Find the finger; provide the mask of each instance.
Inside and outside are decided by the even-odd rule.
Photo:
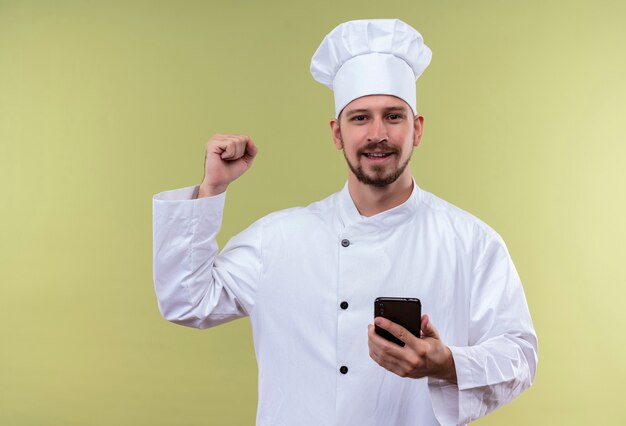
[[[425,331],[428,326],[429,321],[429,317],[427,314],[423,314],[421,318],[420,330],[421,330],[422,337],[426,337],[424,334],[424,329]]]
[[[232,156],[233,152],[232,148],[229,146],[237,140],[233,135],[223,135],[219,134],[211,137],[207,143],[207,153],[212,153],[218,155],[222,158]]]
[[[393,322],[383,317],[375,317],[375,324],[380,327],[388,331],[397,338],[407,344],[418,337],[415,336],[405,328],[400,325]]]
[[[207,146],[206,152],[214,154],[221,156],[226,152],[230,143],[230,139],[226,136],[219,135],[215,135],[208,141]]]
[[[235,160],[244,157],[246,154],[248,145],[251,141],[251,138],[247,135],[232,135],[231,139],[234,146],[234,153],[231,159]]]
[[[371,359],[383,368],[401,377],[417,377],[418,373],[414,371],[415,365],[411,364],[411,361],[403,356],[399,357],[386,351],[385,349],[374,344],[369,341],[369,355]],[[399,349],[403,349],[394,344],[390,344],[392,351]]]
[[[429,317],[426,314],[422,316],[421,329],[422,337],[426,338],[428,337],[436,339],[436,340],[440,340],[440,337],[438,331],[434,325],[430,321]]]
[[[392,344],[385,339],[376,334],[373,325],[368,325],[368,346],[370,357],[380,365],[385,367],[389,365],[398,363],[398,359],[394,353],[395,348],[399,348],[398,345]]]
[[[376,333],[374,325],[369,325],[368,334],[368,345],[371,351],[373,351],[378,354],[380,358],[392,358],[398,360],[404,358],[404,354],[405,348],[387,340]]]
[[[224,141],[225,151],[222,153],[221,158],[227,160],[236,160],[242,157],[245,150],[245,146],[246,142],[243,137],[234,135],[228,138]]]
[[[229,141],[232,136],[233,135],[216,134],[212,136],[211,136],[207,142],[207,149],[209,149],[218,146],[223,146]]]
[[[223,143],[222,147],[223,151],[220,156],[221,156],[221,158],[226,160],[229,159],[233,159],[235,155],[235,151],[236,147],[234,142],[230,141],[230,143],[228,142]]]
[[[385,338],[376,333],[375,326],[371,324],[368,327],[368,338],[372,343],[378,347],[387,349],[398,348],[402,348],[396,344],[391,342]]]
[[[391,351],[391,344],[395,347],[399,347],[399,346],[390,342],[376,333],[374,325],[370,324],[368,326],[368,345],[370,349],[380,354],[384,351]]]
[[[250,162],[255,158],[258,152],[258,149],[252,140],[250,138],[246,145],[245,156],[247,161]]]
[[[377,364],[386,369],[401,377],[409,377],[418,378],[426,375],[422,372],[424,360],[420,354],[421,350],[416,350],[407,346],[401,347],[377,335],[373,325],[369,325],[368,332],[369,337],[368,342],[369,355]],[[417,344],[424,343],[419,339],[414,339]]]
[[[249,140],[249,137],[245,136],[238,136],[234,144],[234,159],[238,159],[242,157],[245,153],[247,144]]]
[[[374,353],[369,356],[381,367],[401,377],[407,377],[409,370],[397,360],[393,359],[383,358],[385,357],[379,357]]]

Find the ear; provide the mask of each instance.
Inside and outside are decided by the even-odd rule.
[[[414,140],[413,144],[416,148],[417,147],[421,144],[422,134],[423,134],[424,118],[422,115],[419,114],[415,116],[414,121]]]
[[[341,135],[339,120],[335,118],[333,118],[330,122],[331,131],[332,135],[333,142],[337,150],[339,150],[343,149],[343,143]]]

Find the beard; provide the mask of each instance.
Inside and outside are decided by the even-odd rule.
[[[372,172],[368,174],[358,162],[354,164],[349,160],[344,149],[343,154],[349,168],[358,180],[364,184],[380,188],[385,187],[393,183],[402,175],[410,161],[412,155],[413,149],[411,151],[411,155],[395,169],[385,173],[385,166],[372,166]],[[364,152],[370,151],[379,148],[392,153],[392,155],[400,155],[398,149],[389,146],[384,143],[371,143],[357,151],[357,158],[361,158]]]

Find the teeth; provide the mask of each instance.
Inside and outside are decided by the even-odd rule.
[[[384,153],[367,153],[369,154],[365,154],[369,157],[380,158],[388,156],[390,154]]]

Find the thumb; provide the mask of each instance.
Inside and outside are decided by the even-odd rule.
[[[427,337],[433,338],[440,341],[440,337],[438,331],[435,326],[431,323],[429,318],[427,314],[422,316],[421,326],[422,338],[429,338]]]

